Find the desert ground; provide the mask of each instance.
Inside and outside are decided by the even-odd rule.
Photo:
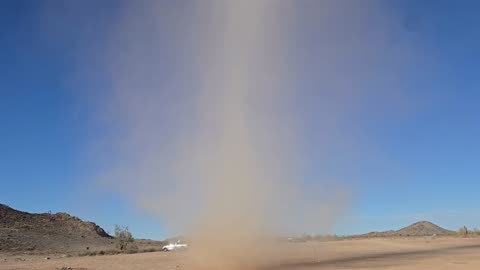
[[[425,269],[463,269],[467,270],[480,269],[480,238],[467,238],[449,237],[430,239],[418,237],[419,238],[395,238],[353,239],[327,242],[281,243],[276,248],[277,256],[268,258],[258,269],[272,270],[277,269],[383,269],[396,269],[401,270],[412,269],[416,270]],[[47,261],[44,256],[4,256],[0,258],[0,269],[31,269],[42,270],[63,269],[113,269],[117,270],[124,269],[194,269],[194,266],[188,263],[188,251],[183,252],[153,252],[149,253],[67,258],[53,257]]]

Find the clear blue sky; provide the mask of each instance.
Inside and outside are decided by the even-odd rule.
[[[353,176],[357,179],[351,183],[353,202],[348,215],[337,229],[338,233],[354,233],[397,228],[421,219],[429,219],[453,230],[463,225],[480,226],[480,141],[480,79],[479,75],[480,51],[480,3],[476,1],[406,1],[385,1],[390,13],[399,17],[411,43],[420,44],[425,51],[418,59],[418,68],[403,73],[401,89],[413,98],[407,101],[420,105],[411,112],[412,116],[383,117],[382,109],[371,108],[373,117],[354,121],[359,140],[366,140],[381,153],[382,161],[374,159],[351,165],[349,170],[338,169],[346,163],[341,153],[332,158],[331,173],[346,178]],[[97,75],[96,67],[93,63],[87,80],[79,77],[76,65],[86,55],[93,58],[101,53],[102,45],[121,9],[121,1],[85,1],[74,9],[66,7],[62,1],[39,1],[7,0],[0,3],[0,202],[22,210],[34,212],[63,211],[96,222],[111,232],[114,224],[128,225],[137,237],[161,239],[166,236],[160,221],[135,208],[113,192],[86,187],[93,167],[85,150],[100,132],[92,123],[92,103],[80,93],[84,91],[99,91],[108,86],[107,80]],[[306,133],[306,144],[315,149],[316,130],[314,124]],[[308,174],[312,179],[324,173],[320,167],[310,166]],[[356,154],[361,158],[366,150],[359,147]],[[385,84],[378,84],[376,91],[381,92]],[[309,158],[313,163],[316,157],[314,151]]]

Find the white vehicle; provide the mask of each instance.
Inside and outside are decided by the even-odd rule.
[[[162,250],[165,251],[183,250],[188,248],[188,245],[186,244],[181,244],[180,241],[178,241],[172,244],[173,243],[171,243],[162,247]]]

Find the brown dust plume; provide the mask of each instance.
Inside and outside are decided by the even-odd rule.
[[[303,170],[304,136],[302,114],[303,106],[309,106],[298,80],[301,76],[301,62],[293,56],[301,54],[301,46],[309,47],[301,39],[300,13],[294,1],[232,1],[167,4],[158,2],[127,5],[116,30],[112,31],[106,59],[113,91],[104,97],[103,110],[110,125],[108,159],[99,181],[122,193],[140,208],[158,217],[172,234],[184,234],[191,238],[190,263],[196,269],[257,269],[271,257],[274,236],[303,232],[314,233],[329,232],[348,204],[348,191],[337,193],[334,177],[305,182]],[[351,140],[350,132],[337,124],[366,96],[376,95],[376,102],[382,103],[382,98],[369,90],[369,82],[377,77],[376,71],[382,72],[382,46],[387,47],[388,36],[384,32],[384,17],[378,15],[376,1],[365,1],[367,6],[355,4],[351,7],[336,1],[306,1],[309,29],[305,35],[314,34],[319,45],[308,69],[319,72],[314,106],[319,107],[314,124],[324,131],[318,139],[317,145],[321,152]],[[321,156],[318,163],[328,160],[329,156]]]

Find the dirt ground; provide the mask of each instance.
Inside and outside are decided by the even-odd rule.
[[[431,240],[424,238],[404,239],[375,239],[347,240],[327,242],[282,243],[277,246],[275,258],[269,258],[268,263],[258,268],[263,270],[298,269],[379,269],[400,270],[413,269],[417,270],[432,269],[438,270],[447,269],[462,269],[469,270],[480,269],[480,238],[443,238]],[[25,269],[48,270],[70,267],[74,269],[117,269],[195,269],[187,263],[188,252],[157,252],[137,254],[85,257],[59,258],[52,258],[48,260],[43,257],[13,256],[7,257],[0,255],[0,269]]]

